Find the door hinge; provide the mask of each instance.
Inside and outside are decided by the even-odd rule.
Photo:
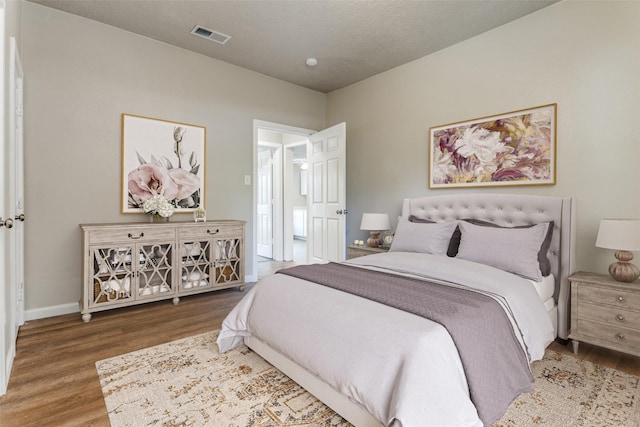
[[[18,288],[18,302],[23,301],[24,297],[24,284],[22,283],[21,282]]]

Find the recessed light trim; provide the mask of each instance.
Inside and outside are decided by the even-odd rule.
[[[213,41],[222,45],[226,44],[231,37],[231,36],[209,29],[199,25],[197,25],[192,29],[191,34],[197,36]]]
[[[318,63],[318,60],[315,58],[311,57],[306,59],[306,65],[311,67],[315,67]]]

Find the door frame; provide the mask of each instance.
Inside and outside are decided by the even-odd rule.
[[[257,281],[257,223],[257,187],[256,183],[258,162],[258,137],[259,129],[298,135],[306,137],[315,133],[317,131],[277,123],[254,119],[253,122],[253,163],[252,174],[253,190],[252,188],[253,200],[252,231],[250,246],[252,255],[252,273],[246,276],[246,280],[252,282]],[[282,200],[276,200],[274,203],[274,211],[279,208],[282,213],[283,205]],[[274,226],[274,237],[276,235]],[[282,238],[280,235],[276,238]]]

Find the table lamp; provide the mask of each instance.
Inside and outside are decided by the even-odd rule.
[[[609,274],[616,280],[622,282],[631,282],[640,277],[640,269],[630,262],[633,258],[632,251],[640,251],[640,219],[602,219],[600,224],[596,242],[596,246],[598,247],[616,250],[615,256],[618,261],[613,263],[609,266]]]
[[[363,213],[360,229],[370,231],[370,236],[367,241],[367,245],[370,247],[377,247],[383,243],[379,237],[381,231],[388,230],[390,229],[389,219],[387,214],[375,213]]]

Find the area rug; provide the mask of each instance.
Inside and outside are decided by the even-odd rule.
[[[112,427],[136,426],[254,426],[258,427],[333,426],[348,427],[350,424],[244,345],[221,355],[216,345],[218,330],[96,362],[97,369]],[[549,426],[640,426],[640,378],[548,350],[544,359],[533,364],[535,381],[534,392],[521,395],[512,405],[495,427]]]

